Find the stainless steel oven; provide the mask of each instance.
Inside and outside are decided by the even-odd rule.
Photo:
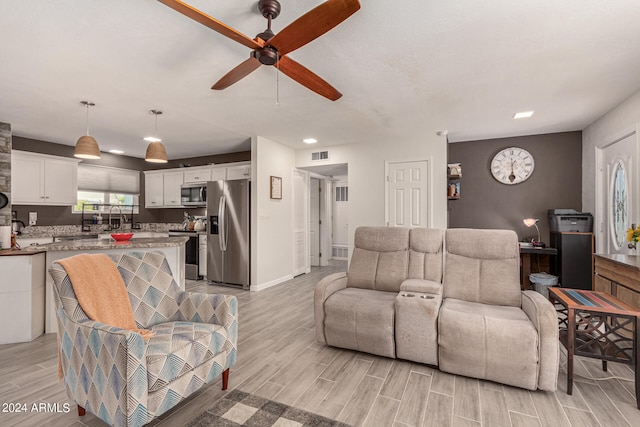
[[[190,183],[181,185],[181,204],[184,206],[199,206],[203,207],[206,206],[206,197],[207,187],[206,183]]]
[[[185,279],[198,280],[202,277],[199,274],[199,243],[198,232],[194,231],[176,230],[169,230],[169,236],[175,236],[180,235],[189,237],[189,240],[185,244]]]

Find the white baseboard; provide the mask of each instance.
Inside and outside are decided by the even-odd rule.
[[[293,275],[287,275],[280,278],[275,279],[268,282],[263,283],[256,285],[251,285],[250,290],[251,291],[260,291],[287,281],[293,279]]]

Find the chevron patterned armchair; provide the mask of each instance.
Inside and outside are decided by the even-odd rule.
[[[238,325],[236,297],[217,294],[182,292],[174,280],[166,259],[161,252],[133,252],[125,254],[110,255],[125,283],[138,327],[153,330],[154,336],[146,341],[136,332],[118,328],[90,320],[79,305],[68,275],[60,264],[54,263],[49,271],[55,281],[56,308],[61,367],[68,396],[77,403],[79,416],[89,411],[108,424],[116,426],[141,426],[162,414],[205,385],[221,376],[223,390],[227,388],[229,368],[236,362]]]

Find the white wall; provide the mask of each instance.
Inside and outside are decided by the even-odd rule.
[[[344,145],[321,148],[329,151],[329,161],[311,161],[311,152],[321,151],[317,148],[296,151],[296,167],[304,167],[325,164],[348,163],[349,203],[348,221],[349,247],[352,251],[354,230],[359,226],[364,225],[385,226],[385,161],[404,161],[429,160],[431,186],[430,195],[430,227],[447,228],[447,198],[446,194],[447,178],[447,144],[445,136],[437,136],[434,131],[428,135],[424,133],[411,140],[393,140]]]
[[[625,133],[634,130],[640,121],[640,91],[634,94],[583,130],[582,139],[582,211],[596,213],[596,163],[595,159],[596,147],[601,147],[612,142]]]
[[[293,211],[292,204],[293,171],[295,164],[295,155],[294,150],[263,137],[258,136],[252,138],[251,144],[252,156],[252,189],[251,200],[252,204],[251,219],[252,228],[251,233],[251,290],[259,290],[282,282],[292,278],[292,265],[293,261],[292,238]],[[270,199],[270,176],[277,176],[282,178],[282,199]]]

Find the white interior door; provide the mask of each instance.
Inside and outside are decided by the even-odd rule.
[[[628,244],[626,236],[627,230],[632,224],[639,221],[635,195],[637,191],[638,175],[636,164],[638,157],[637,136],[635,132],[605,147],[601,151],[600,182],[599,192],[601,193],[599,210],[600,224],[600,233],[602,237],[602,245],[598,245],[598,251],[613,254],[617,253],[624,254],[629,254]]]
[[[295,170],[293,174],[293,204],[294,208],[293,217],[293,247],[294,251],[293,260],[293,277],[307,272],[307,237],[308,235],[306,226],[307,220],[306,201],[307,175],[301,171]]]
[[[428,197],[429,193],[428,166],[428,161],[401,162],[387,162],[387,200],[386,205],[388,226],[409,227],[429,227],[429,208]]]
[[[310,204],[309,227],[310,257],[310,266],[320,266],[320,261],[320,200],[321,194],[320,185],[321,183],[319,179],[315,178],[310,178]]]

